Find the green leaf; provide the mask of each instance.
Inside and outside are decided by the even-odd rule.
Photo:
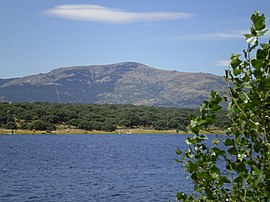
[[[182,192],[178,192],[177,195],[177,199],[180,200],[186,201],[188,198],[186,194]]]
[[[217,112],[221,111],[222,107],[219,105],[215,105],[211,107],[211,112]]]
[[[234,147],[230,147],[232,148],[228,149],[228,152],[232,155],[237,155],[238,153],[236,148]]]
[[[263,49],[270,49],[270,44],[262,43],[260,44]],[[270,29],[266,30],[269,31],[269,30]],[[259,48],[259,50],[260,50],[260,49]]]
[[[195,127],[199,125],[199,123],[196,119],[192,119],[194,120],[191,120],[190,127]]]
[[[216,155],[220,155],[224,157],[226,157],[226,152],[225,151],[215,147],[214,146],[213,151],[214,151]]]
[[[245,157],[246,158],[247,155],[245,154],[238,154],[237,156],[238,160],[242,161]]]
[[[223,183],[230,183],[230,180],[225,176],[221,176],[220,178]]]
[[[219,139],[217,138],[213,138],[212,143],[213,145],[217,145],[219,143]]]
[[[235,59],[232,59],[230,63],[233,69],[234,68],[235,68],[239,66],[242,62],[243,61],[238,58],[233,58]]]
[[[243,180],[243,178],[239,176],[240,177],[235,178],[234,181],[235,183],[242,184]]]
[[[186,153],[186,157],[190,159],[192,159],[194,156],[195,155],[191,152],[190,148]]]
[[[234,140],[229,138],[227,138],[225,142],[225,146],[232,146],[234,144]]]
[[[266,25],[265,24],[265,16],[263,13],[261,16],[259,11],[256,11],[251,17],[251,19],[253,23],[254,28],[256,31],[260,31],[264,29],[265,29]]]
[[[261,79],[263,75],[263,72],[259,69],[255,69],[257,70],[253,70],[255,71],[253,72],[255,77],[257,78],[255,79]]]
[[[203,141],[203,139],[197,137],[195,138],[188,138],[186,141],[187,144],[190,145],[194,145],[199,143]]]
[[[257,42],[258,38],[255,36],[251,36],[253,37],[248,37],[246,38],[246,42],[250,44],[255,44]]]
[[[181,149],[178,148],[176,151],[177,156],[178,155],[181,155],[183,153]]]
[[[264,61],[267,57],[268,53],[269,55],[268,49],[263,49],[265,50],[259,49],[257,51],[256,58],[259,60],[263,60]]]
[[[247,38],[245,39],[253,37],[253,34],[245,34],[243,35]],[[246,51],[244,51],[245,53],[246,53]],[[245,54],[245,55],[246,55],[246,54]]]
[[[190,128],[193,133],[195,134],[199,134],[200,128],[200,126],[199,126],[197,121],[193,120],[191,120]]]
[[[264,60],[260,59],[253,59],[251,60],[252,66],[256,69],[260,69],[262,66],[263,68]]]
[[[237,68],[233,69],[233,72],[235,76],[236,76],[240,75],[243,71],[240,69]]]
[[[198,170],[199,166],[198,163],[189,162],[189,168],[191,173],[192,173]]]
[[[268,31],[269,33],[269,29],[263,29],[265,30],[257,31],[257,35],[260,36],[261,36],[265,35]]]

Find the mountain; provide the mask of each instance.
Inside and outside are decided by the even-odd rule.
[[[139,63],[131,62],[124,62],[115,64],[67,67],[55,69],[50,72],[18,78],[8,79],[0,79],[0,102],[50,102],[73,103],[98,103],[121,104],[149,105],[154,106],[177,107],[184,107],[191,108],[198,107],[202,102],[208,98],[211,90],[223,91],[227,88],[223,77],[211,74],[203,73],[189,73],[157,69]]]

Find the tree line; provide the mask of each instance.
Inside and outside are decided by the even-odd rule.
[[[0,127],[7,129],[45,130],[50,131],[57,129],[57,126],[62,125],[71,126],[79,129],[83,129],[89,131],[93,130],[104,131],[114,131],[118,128],[143,128],[159,130],[167,130],[186,131],[189,125],[190,120],[190,116],[198,114],[199,110],[193,109],[169,108],[149,106],[141,106],[117,104],[69,104],[47,103],[0,103]],[[219,113],[218,117],[221,120],[214,125],[222,130],[228,123],[224,113]]]

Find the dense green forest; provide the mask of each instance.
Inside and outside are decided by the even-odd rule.
[[[170,130],[183,131],[187,130],[190,120],[190,116],[198,114],[198,110],[192,109],[167,108],[148,106],[121,105],[97,104],[67,104],[45,103],[0,103],[0,127],[7,129],[45,130],[50,131],[55,130],[60,125],[67,125],[65,126],[89,131],[93,130],[104,131],[114,131],[118,128],[143,128],[159,130]],[[225,113],[218,113],[219,120],[215,126],[216,127],[222,129],[228,124]]]

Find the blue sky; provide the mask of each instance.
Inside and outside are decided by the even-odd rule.
[[[0,78],[7,78],[18,77],[40,73],[44,73],[59,67],[98,64],[108,64],[129,61],[142,63],[156,68],[190,72],[207,72],[223,76],[226,62],[232,53],[241,53],[246,46],[243,34],[249,31],[250,24],[249,17],[256,9],[266,14],[269,23],[270,19],[269,0],[203,0],[135,0],[43,0],[7,0],[0,2],[0,21],[1,25],[0,32]]]

